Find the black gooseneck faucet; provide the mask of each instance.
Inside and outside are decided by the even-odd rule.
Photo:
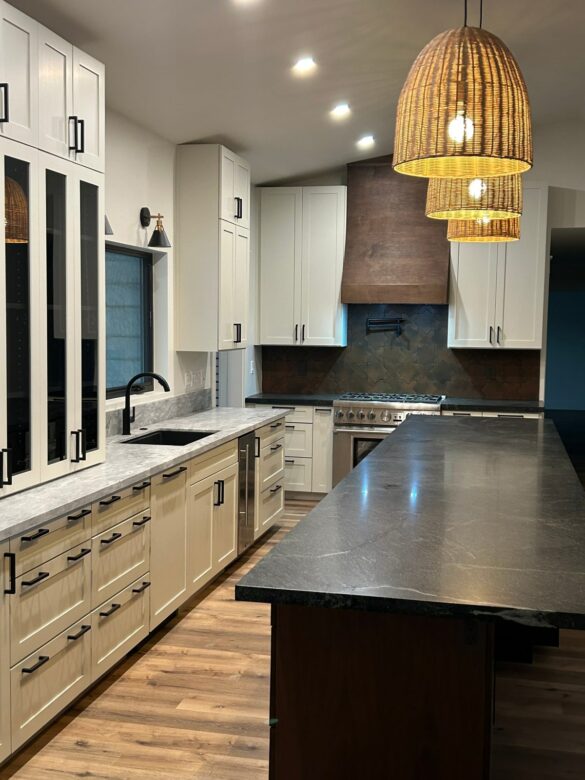
[[[139,378],[147,377],[151,377],[159,382],[163,388],[165,392],[170,392],[170,387],[165,378],[158,374],[153,372],[142,372],[131,378],[126,387],[125,396],[125,406],[123,410],[123,416],[122,435],[130,435],[131,431],[131,423],[134,422],[135,416],[134,409],[130,410],[130,398],[133,387]]]

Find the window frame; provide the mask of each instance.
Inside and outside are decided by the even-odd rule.
[[[143,287],[143,307],[144,315],[143,322],[144,332],[147,337],[144,358],[145,366],[144,371],[154,371],[154,302],[153,271],[154,259],[152,253],[139,248],[132,248],[116,244],[112,242],[106,242],[105,250],[107,255],[108,251],[136,258],[142,259],[144,268],[146,268],[145,279]],[[116,387],[107,387],[107,355],[106,357],[106,399],[120,398],[125,395],[126,386]],[[139,385],[135,386],[135,393],[137,387],[142,386],[142,392],[151,392],[154,388],[154,379],[145,377]],[[106,312],[107,310],[107,283],[106,285]],[[107,351],[107,327],[106,329],[106,353]],[[107,277],[107,261],[106,263],[106,279]]]

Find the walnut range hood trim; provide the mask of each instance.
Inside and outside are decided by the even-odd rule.
[[[348,180],[347,233],[341,295],[342,303],[433,304],[447,304],[448,298],[449,246],[446,237],[446,224],[442,221],[427,219],[425,215],[427,180],[401,176],[393,171],[391,155],[354,163],[348,165]]]

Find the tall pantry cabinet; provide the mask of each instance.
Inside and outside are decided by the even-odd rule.
[[[55,78],[63,89],[65,111],[70,110],[66,86],[75,84],[74,64],[79,58],[72,46],[2,2],[0,36],[4,47],[9,41],[16,59],[30,65],[25,80],[0,56],[0,128],[0,308],[0,497],[98,462],[105,456],[105,356],[104,201],[103,145],[103,65],[92,67],[99,85],[92,95],[98,102],[95,127],[89,117],[47,121],[46,108],[50,103],[57,110]],[[49,42],[64,55],[60,71],[56,53],[49,69],[46,51]],[[63,148],[76,136],[78,151]]]

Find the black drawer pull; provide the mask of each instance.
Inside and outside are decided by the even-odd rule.
[[[4,557],[8,559],[10,563],[9,568],[9,572],[10,584],[8,588],[4,589],[4,594],[8,595],[12,595],[16,594],[16,553],[4,553]]]
[[[68,521],[74,522],[78,521],[91,514],[91,509],[83,509],[76,515],[70,515],[67,517]]]
[[[3,93],[3,115],[1,119],[0,118],[0,123],[8,123],[10,118],[9,103],[9,84],[5,82],[0,84],[0,88]]]
[[[67,560],[70,562],[76,562],[80,560],[89,554],[90,554],[91,550],[92,549],[86,548],[82,548],[79,553],[79,554],[72,556],[68,556]]]
[[[163,473],[163,475],[162,475],[164,479],[170,479],[177,476],[182,473],[186,471],[187,471],[187,467],[181,466],[176,471],[167,473]]]
[[[66,636],[68,640],[72,641],[76,641],[82,637],[85,634],[91,630],[91,625],[82,625],[78,633],[76,634]]]
[[[22,581],[22,585],[27,587],[31,587],[38,584],[49,577],[50,577],[50,572],[40,572],[34,580]]]
[[[282,446],[281,444],[277,444],[270,447],[271,452],[272,451],[276,451],[282,448]]]
[[[295,428],[295,426],[291,424],[286,424],[285,427],[287,429],[294,430]]]
[[[270,489],[270,494],[271,492],[273,494],[278,492],[282,489],[282,485],[278,484],[280,485],[276,485],[274,488]]]
[[[145,481],[141,484],[136,486],[133,486],[132,490],[135,492],[140,492],[151,486],[151,482],[149,481]]]
[[[271,430],[272,429],[275,429],[281,427],[282,425],[282,421],[280,421],[270,425]]]
[[[37,663],[30,667],[21,669],[23,674],[30,674],[34,672],[50,660],[49,656],[39,656]]]
[[[116,532],[114,532],[110,538],[106,539],[102,539],[101,542],[102,545],[108,545],[116,541],[121,538],[122,538],[122,533]]]
[[[151,520],[151,516],[143,516],[142,520],[133,521],[133,526],[137,527],[141,527],[143,526]]]
[[[50,533],[50,529],[42,528],[33,534],[24,536],[21,537],[21,541],[27,543],[35,541],[46,535]]]
[[[293,459],[289,459],[285,458],[285,463],[288,464],[294,464],[295,462],[295,460]]]
[[[109,617],[119,609],[120,609],[121,605],[116,603],[113,603],[110,608],[109,610],[103,611],[99,613],[101,617]]]
[[[121,496],[117,495],[112,495],[110,499],[105,499],[99,502],[101,506],[109,506],[118,501],[121,500]]]
[[[149,587],[150,587],[151,583],[147,581],[145,581],[138,587],[131,590],[135,594],[139,594],[143,592]]]

